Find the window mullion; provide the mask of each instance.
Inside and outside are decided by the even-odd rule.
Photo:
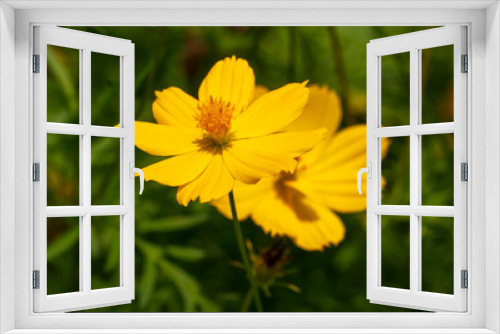
[[[84,240],[83,233],[85,224],[84,223],[84,216],[80,216],[79,219],[79,291],[84,291],[84,261],[86,260],[84,257]],[[84,112],[83,104],[83,79],[84,67],[83,50],[79,50],[79,126],[83,126],[83,110]],[[82,163],[84,160],[83,149],[84,145],[83,136],[79,135],[79,205],[84,208],[84,191],[83,172]],[[47,130],[48,132],[51,124],[47,121]]]
[[[81,114],[83,127],[89,127],[91,122],[91,79],[90,75],[91,71],[91,51],[87,48],[82,51],[82,61],[83,63],[81,76],[82,108]],[[81,264],[83,283],[83,291],[90,293],[91,289],[91,216],[89,211],[83,217],[81,234],[82,238],[82,245],[81,249],[82,265]],[[91,134],[88,132],[82,136],[82,158],[80,162],[82,173],[82,202],[84,207],[90,208],[91,204]]]
[[[121,87],[120,106],[120,115],[124,130],[128,131],[132,134],[125,137],[121,140],[121,173],[122,205],[126,208],[128,213],[122,216],[121,223],[121,274],[121,285],[129,289],[130,298],[134,299],[134,230],[135,218],[134,203],[135,199],[134,188],[134,179],[130,177],[130,161],[135,165],[134,146],[134,121],[135,117],[134,104],[134,53],[131,52],[125,56],[122,56],[120,61],[121,67],[121,78],[120,83]]]
[[[125,286],[125,269],[126,263],[124,254],[125,252],[125,219],[122,214],[120,217],[120,282],[120,286]],[[123,205],[125,204],[124,197],[124,192],[125,188],[124,181],[124,168],[128,167],[124,159],[124,141],[122,138],[120,141],[120,204]],[[124,61],[123,57],[120,57],[120,110],[119,114],[120,124],[124,124],[128,126],[125,121],[124,112],[124,105],[123,101],[124,97],[124,87],[123,83],[124,79]]]
[[[410,217],[410,290],[413,294],[419,290],[420,274],[420,228],[419,224],[420,218],[412,210],[419,205],[420,182],[420,155],[419,136],[413,130],[419,124],[419,84],[420,80],[419,61],[419,52],[417,48],[410,51],[410,126],[412,129],[410,136],[410,206],[411,210]]]

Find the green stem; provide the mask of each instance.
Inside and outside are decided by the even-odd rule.
[[[240,311],[241,312],[248,312],[249,308],[251,304],[251,302],[253,298],[253,290],[250,288],[247,293],[246,295]]]
[[[296,53],[295,55],[296,45],[296,38],[295,27],[291,26],[289,28],[288,26],[289,34],[289,38],[288,69],[288,81],[292,83],[295,79],[296,74],[295,72],[296,58],[295,60]]]
[[[150,96],[150,94],[153,90],[154,83],[155,77],[159,71],[158,69],[160,65],[162,60],[164,59],[163,54],[163,47],[165,40],[165,35],[168,27],[162,27],[159,33],[156,54],[152,69],[148,77],[146,85],[146,89],[144,91],[138,110],[141,116],[147,112],[151,112],[151,108],[149,105],[146,109],[146,104]],[[137,119],[141,119],[140,117]]]
[[[249,260],[247,251],[246,247],[244,243],[243,235],[240,224],[237,214],[236,207],[234,200],[234,196],[232,190],[229,194],[229,201],[231,206],[231,210],[233,219],[233,224],[239,248],[244,265],[246,269],[248,278],[250,282],[253,293],[257,311],[259,312],[263,312],[262,304],[258,290],[257,284],[255,279],[252,267]]]
[[[337,76],[338,76],[341,102],[345,117],[345,121],[347,125],[351,125],[356,123],[356,119],[352,113],[350,101],[350,90],[348,78],[341,47],[340,38],[338,34],[337,27],[333,26],[327,27],[330,39]]]

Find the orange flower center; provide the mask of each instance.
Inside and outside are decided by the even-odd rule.
[[[230,140],[230,132],[235,106],[229,102],[225,102],[220,99],[214,99],[211,95],[208,102],[198,105],[198,112],[195,116],[195,120],[199,123],[197,126],[205,131],[210,139],[218,146],[223,146],[228,144]]]

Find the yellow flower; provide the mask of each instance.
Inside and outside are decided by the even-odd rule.
[[[253,71],[245,59],[239,59],[234,56],[217,62],[209,72],[200,86],[197,100],[178,88],[172,87],[155,93],[157,97],[153,104],[153,115],[158,124],[136,121],[136,146],[152,155],[172,157],[151,165],[143,169],[146,181],[153,180],[168,186],[178,186],[177,197],[178,202],[185,206],[191,201],[199,198],[201,202],[207,202],[228,194],[232,189],[236,180],[246,183],[255,183],[265,176],[274,176],[282,171],[293,172],[297,164],[296,158],[309,150],[324,138],[325,130],[293,132],[281,130],[300,116],[308,99],[309,89],[305,87],[306,83],[292,83],[263,95],[254,101],[255,79]]]
[[[308,251],[320,250],[331,245],[338,245],[345,237],[345,228],[339,216],[333,212],[348,213],[360,212],[366,209],[366,197],[357,193],[356,178],[358,170],[366,165],[366,125],[354,125],[337,132],[342,116],[340,101],[335,92],[312,84],[308,103],[301,116],[283,129],[290,131],[307,131],[323,126],[328,126],[327,139],[299,158],[297,169],[293,172],[286,171],[273,178],[265,178],[253,186],[237,182],[233,190],[240,221],[250,217],[267,233],[273,235],[285,235],[291,238],[297,246]],[[227,218],[232,218],[227,198],[221,198],[212,202]],[[383,139],[382,144],[382,155],[386,153],[390,141]]]

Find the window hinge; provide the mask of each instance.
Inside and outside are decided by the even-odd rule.
[[[33,181],[38,182],[40,181],[40,164],[38,163],[34,163],[33,166],[33,171],[32,169],[33,175]]]
[[[468,181],[468,164],[466,163],[461,163],[461,181]]]
[[[38,54],[34,54],[33,57],[33,73],[40,73],[40,55]]]
[[[38,270],[34,270],[33,273],[33,278],[32,276],[33,282],[33,286],[32,284],[33,289],[40,289],[40,271]]]
[[[461,57],[461,73],[468,73],[468,55],[462,54]]]
[[[467,289],[468,287],[468,271],[466,270],[461,270],[461,288],[463,289]]]

